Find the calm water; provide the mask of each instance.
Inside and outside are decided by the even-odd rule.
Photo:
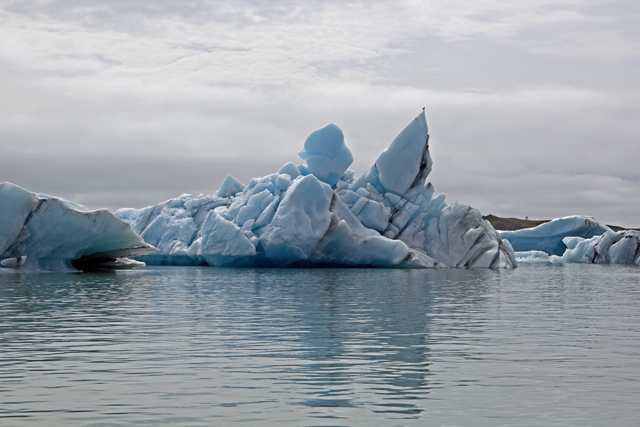
[[[466,270],[296,269],[287,270],[156,267],[121,273],[0,275],[0,426],[42,425],[182,425],[186,426],[263,425],[291,426],[426,425],[638,425],[640,417],[640,267],[537,264],[510,271]]]

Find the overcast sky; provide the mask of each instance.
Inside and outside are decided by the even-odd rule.
[[[235,1],[159,0],[0,0],[0,181],[9,181],[33,191],[60,196],[94,208],[144,207],[184,193],[213,194],[228,172],[246,184],[253,177],[273,172],[286,162],[302,163],[297,154],[308,134],[331,121],[341,127],[355,160],[351,167],[360,176],[397,134],[425,106],[434,167],[429,179],[450,201],[470,204],[486,214],[544,219],[575,214],[591,215],[610,224],[640,227],[640,1],[475,0],[471,1],[313,1],[259,0]]]

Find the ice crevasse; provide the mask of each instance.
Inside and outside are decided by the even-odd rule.
[[[425,181],[433,165],[429,152],[429,133],[423,111],[401,131],[368,171],[358,178],[349,167],[353,159],[339,127],[331,123],[309,135],[300,154],[307,164],[286,163],[276,173],[253,179],[245,186],[229,174],[214,195],[184,195],[144,209],[120,208],[115,215],[132,226],[145,242],[158,248],[157,252],[136,258],[150,264],[231,266],[375,266],[415,268],[454,267],[512,268],[516,266],[512,248],[474,208],[456,203],[447,206],[444,194],[435,195],[433,186]]]

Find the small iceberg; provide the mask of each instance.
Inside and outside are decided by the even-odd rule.
[[[616,232],[606,225],[591,217],[583,216],[571,216],[556,219],[532,228],[509,231],[498,231],[504,240],[508,240],[516,251],[514,255],[518,263],[545,262],[587,263],[602,264],[633,264],[640,265],[640,231],[634,230],[623,230]]]
[[[508,240],[513,248],[517,252],[537,250],[550,255],[562,256],[567,247],[563,240],[566,237],[576,237],[589,238],[601,235],[606,232],[611,230],[608,226],[598,221],[593,217],[574,215],[555,219],[532,228],[523,229],[512,231],[497,231],[503,239]]]
[[[624,230],[619,232],[607,231],[602,235],[593,237],[589,239],[578,237],[568,237],[563,240],[567,248],[562,257],[565,262],[605,264],[631,264],[640,265],[640,232],[635,230]]]
[[[153,252],[157,249],[146,243],[130,226],[106,210],[89,211],[86,207],[55,197],[32,193],[16,185],[6,182],[0,184],[0,269],[14,269],[56,271],[69,271],[107,269],[127,269],[145,265],[143,262],[132,260],[126,257],[145,255]]]

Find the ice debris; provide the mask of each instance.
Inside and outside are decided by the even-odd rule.
[[[357,179],[348,167],[354,159],[344,143],[343,133],[336,125],[330,124],[311,133],[299,154],[307,163],[303,165],[286,164],[276,173],[253,179],[245,187],[229,175],[215,195],[195,197],[185,194],[157,205],[141,209],[120,209],[114,214],[128,223],[150,244],[158,248],[158,252],[137,258],[151,264],[233,266],[387,266],[418,268],[445,267],[478,267],[511,268],[516,266],[512,248],[474,208],[459,204],[446,205],[443,194],[435,195],[433,185],[424,182],[432,167],[427,124],[423,111],[398,135],[367,172]]]
[[[131,227],[106,210],[89,211],[86,207],[58,198],[45,195],[36,195],[16,185],[6,182],[0,184],[0,267],[15,269],[56,271],[69,271],[99,269],[120,269],[137,267],[145,264],[125,257],[144,255],[157,250],[137,235]]]
[[[561,257],[556,256],[552,255],[551,256],[546,253],[542,251],[534,250],[528,251],[519,251],[514,253],[515,258],[518,263],[529,263],[548,262],[553,261],[554,257],[559,258],[561,262]]]

